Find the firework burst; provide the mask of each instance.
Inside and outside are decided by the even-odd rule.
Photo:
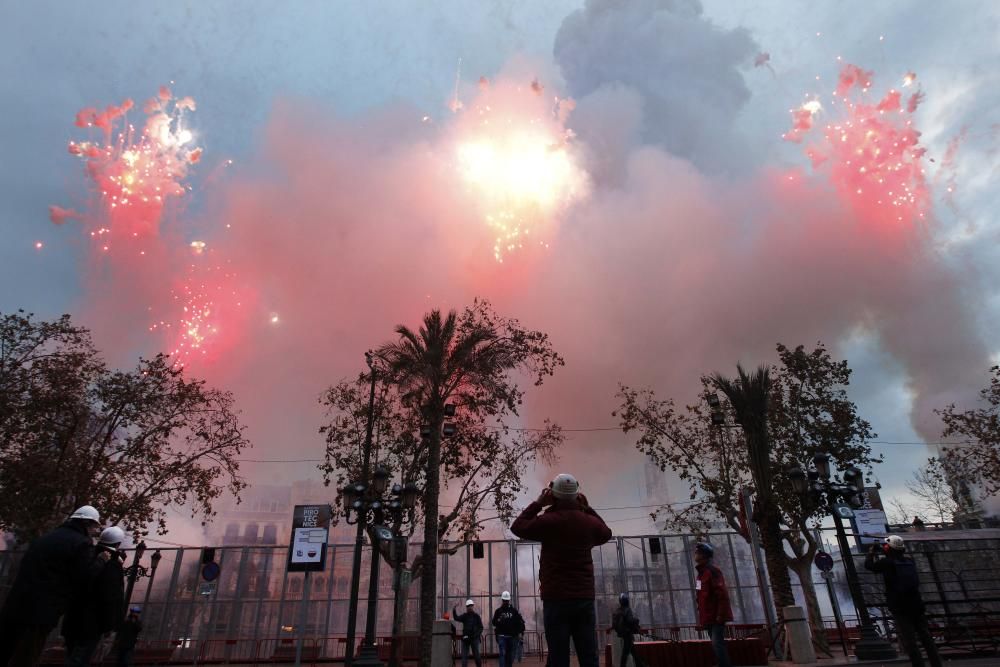
[[[70,141],[68,151],[85,162],[87,174],[100,197],[103,213],[99,229],[92,233],[95,238],[110,235],[121,238],[135,238],[154,235],[158,232],[164,208],[168,200],[183,195],[186,189],[184,183],[189,167],[200,160],[203,151],[194,145],[194,134],[185,125],[185,112],[195,111],[195,101],[189,97],[175,99],[168,88],[161,87],[157,96],[146,102],[143,111],[147,117],[141,132],[128,122],[127,114],[135,105],[130,99],[117,106],[110,106],[102,111],[92,108],[84,108],[76,115],[76,125],[102,135],[102,140]],[[63,209],[56,208],[52,216],[54,222],[62,222],[68,217]],[[100,238],[102,247],[108,245],[108,239]]]
[[[482,217],[493,235],[493,251],[496,261],[502,262],[505,256],[529,244],[548,245],[554,221],[563,210],[586,193],[589,182],[572,149],[573,132],[566,127],[566,120],[573,106],[571,101],[555,99],[550,105],[543,96],[544,88],[536,80],[526,89],[511,85],[494,86],[480,82],[478,99],[458,120],[455,144],[455,160],[461,179],[482,207]]]
[[[792,129],[783,137],[796,143],[808,140],[805,151],[815,169],[827,172],[835,186],[850,200],[855,208],[886,222],[903,223],[924,218],[929,202],[929,195],[923,162],[925,150],[920,144],[920,134],[914,126],[913,115],[923,98],[923,93],[918,89],[905,97],[900,90],[891,89],[875,100],[868,96],[873,86],[873,73],[849,63],[842,68],[836,89],[828,105],[831,117],[824,122],[825,107],[815,98],[792,111]],[[903,79],[903,87],[913,85],[917,75],[910,72]]]

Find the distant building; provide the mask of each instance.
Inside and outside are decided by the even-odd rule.
[[[300,480],[287,485],[253,484],[242,492],[242,501],[238,503],[230,496],[218,506],[216,518],[205,529],[205,543],[214,546],[286,545],[289,541],[294,505],[333,503],[336,492],[315,480]],[[342,520],[337,525],[331,527],[329,540],[331,544],[342,544],[354,542],[355,528]]]

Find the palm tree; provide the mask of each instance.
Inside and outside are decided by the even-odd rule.
[[[752,476],[757,494],[756,520],[761,530],[761,536],[773,596],[779,620],[783,620],[783,607],[795,604],[784,548],[779,509],[773,494],[773,479],[771,461],[771,445],[768,430],[768,402],[773,387],[768,366],[760,366],[750,375],[742,366],[737,364],[737,378],[731,379],[716,373],[711,378],[716,387],[726,395],[745,434]]]
[[[387,363],[390,382],[397,386],[404,402],[419,409],[429,430],[426,479],[423,496],[424,514],[424,535],[421,559],[420,612],[421,664],[429,665],[436,605],[435,595],[438,544],[440,539],[439,506],[442,429],[444,425],[446,405],[450,403],[465,416],[481,421],[500,418],[507,413],[516,413],[523,393],[508,375],[509,371],[520,368],[537,373],[537,384],[563,361],[551,349],[545,334],[522,329],[517,322],[496,317],[485,302],[478,302],[458,316],[453,310],[444,318],[438,309],[424,316],[423,324],[417,333],[402,325],[395,327],[400,340],[381,346],[379,356]]]

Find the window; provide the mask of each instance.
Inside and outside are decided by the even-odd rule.
[[[261,542],[263,544],[273,545],[277,543],[277,526],[272,524],[264,526],[263,535]]]
[[[256,543],[257,541],[259,528],[257,523],[248,523],[245,528],[244,535],[246,542],[251,543]]]

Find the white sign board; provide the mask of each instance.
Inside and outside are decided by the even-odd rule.
[[[326,549],[331,513],[329,505],[300,505],[295,507],[293,518],[292,531],[289,549],[288,571],[322,571],[325,565]]]
[[[871,544],[882,541],[886,534],[887,520],[885,512],[880,509],[860,509],[854,511],[854,524],[858,542],[863,545]]]

